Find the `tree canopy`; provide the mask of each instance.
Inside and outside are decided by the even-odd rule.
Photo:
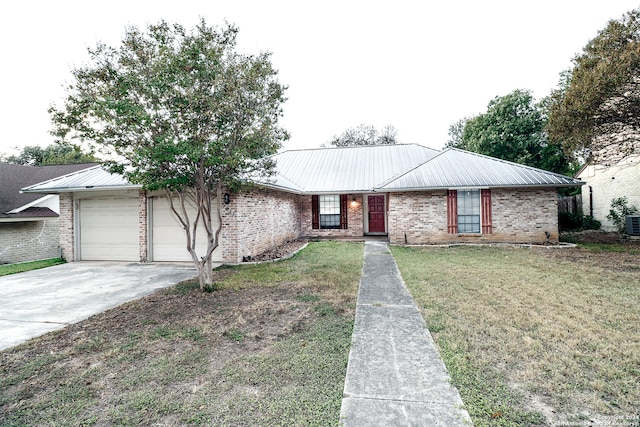
[[[211,255],[218,244],[219,228],[211,229],[212,202],[220,203],[221,188],[238,189],[249,176],[270,175],[273,165],[267,156],[275,154],[289,134],[278,125],[286,87],[279,83],[268,52],[252,55],[237,53],[235,49],[238,30],[235,26],[209,27],[202,18],[198,25],[189,31],[182,26],[161,21],[143,31],[135,27],[128,28],[120,46],[112,47],[101,43],[89,50],[89,64],[72,70],[73,81],[69,87],[62,107],[52,106],[50,112],[54,126],[53,134],[63,141],[83,141],[111,158],[111,170],[123,174],[129,181],[149,190],[165,190],[171,204],[171,208],[185,229],[188,249],[198,269],[201,288],[212,287]],[[206,254],[195,254],[197,227],[205,227],[208,238],[208,248]],[[190,218],[184,206],[189,199],[197,208],[196,218]],[[174,198],[180,201],[180,206],[173,205]]]
[[[546,116],[544,103],[539,103],[534,100],[530,91],[522,90],[516,90],[505,96],[498,96],[489,102],[486,112],[470,118],[462,119],[450,126],[449,133],[450,139],[445,146],[462,149],[559,173],[567,173],[569,169],[569,160],[559,145],[549,143],[545,132]]]
[[[637,148],[634,140],[629,144],[621,143],[619,138],[608,138],[607,135],[620,134],[626,131],[637,135],[640,122],[640,8],[626,13],[620,20],[611,20],[603,30],[587,43],[582,52],[573,59],[573,69],[566,74],[559,88],[552,95],[547,129],[552,142],[562,145],[567,153],[580,153],[584,158],[595,157],[606,158],[623,156]]]
[[[393,126],[389,125],[378,131],[374,126],[362,124],[356,127],[348,129],[338,136],[334,136],[328,144],[338,147],[376,145],[389,145],[397,143],[397,131]]]
[[[33,146],[27,146],[23,147],[18,155],[8,156],[2,159],[9,163],[24,165],[37,166],[68,164],[91,163],[100,161],[91,154],[83,152],[78,146],[55,144],[51,144],[47,147]]]

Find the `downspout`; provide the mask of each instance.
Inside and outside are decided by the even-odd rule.
[[[589,201],[590,217],[593,218],[593,191],[592,186],[589,186]]]

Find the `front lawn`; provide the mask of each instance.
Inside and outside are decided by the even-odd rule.
[[[64,263],[65,261],[60,258],[56,258],[52,259],[36,261],[22,263],[12,264],[0,265],[0,276],[2,276],[28,271],[48,267]]]
[[[640,400],[640,268],[636,252],[603,251],[601,247],[594,251],[588,248],[560,249],[507,249],[486,247],[412,248],[392,247],[405,281],[422,312],[450,373],[476,426],[520,426],[560,424],[579,425],[590,420],[598,425],[612,425],[611,420],[632,425],[640,423],[638,404]]]
[[[363,244],[323,242],[313,243],[289,260],[259,265],[216,269],[217,290],[211,293],[199,292],[197,282],[186,282],[95,316],[87,320],[0,353],[0,426],[44,425],[67,426],[90,425],[252,425],[322,426],[338,424],[363,256]]]

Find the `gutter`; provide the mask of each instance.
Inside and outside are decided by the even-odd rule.
[[[430,187],[419,187],[399,188],[387,189],[378,187],[371,190],[374,192],[386,192],[384,193],[403,192],[432,191],[437,190],[461,189],[480,188],[489,188],[493,189],[498,188],[517,188],[521,189],[536,188],[567,188],[585,185],[585,181],[580,183],[568,184],[545,184],[523,185],[467,185],[465,186],[461,185]]]
[[[38,189],[24,189],[20,190],[20,193],[59,193],[72,192],[95,191],[120,190],[142,189],[142,185],[137,185],[129,184],[131,185],[119,186],[94,186],[72,187],[57,187]]]

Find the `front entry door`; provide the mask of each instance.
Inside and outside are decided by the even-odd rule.
[[[369,233],[382,233],[386,232],[385,225],[385,199],[384,195],[368,195],[368,215]]]

